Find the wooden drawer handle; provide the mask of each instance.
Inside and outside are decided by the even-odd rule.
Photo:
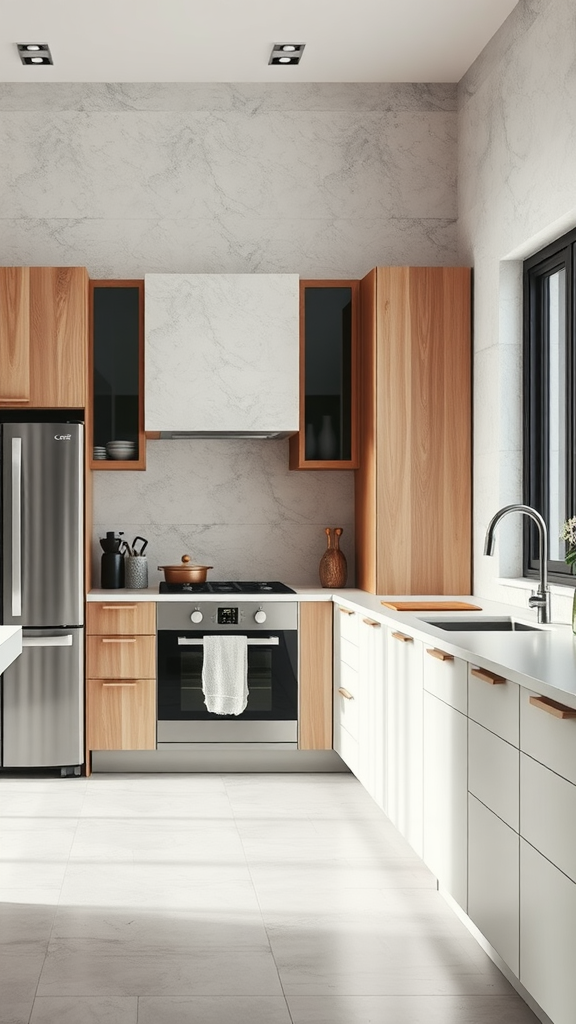
[[[134,682],[103,682],[103,687],[136,687],[138,683]]]
[[[560,719],[567,719],[576,717],[576,709],[564,705],[544,696],[529,696],[529,702],[530,704]]]
[[[454,656],[443,651],[435,648],[431,649],[427,649],[426,653],[431,656],[441,661],[454,661]]]
[[[0,403],[29,403],[31,398],[27,397],[7,397],[3,396],[5,397],[0,398]]]
[[[122,603],[124,604],[106,605],[102,605],[102,610],[109,611],[115,611],[134,610],[138,607],[136,604],[132,604]]]
[[[356,614],[355,611],[342,607],[339,607],[340,612],[345,615],[352,616]]]
[[[338,691],[345,699],[349,700],[353,700],[354,696],[346,689],[342,687],[340,687]]]
[[[120,638],[116,637],[114,638],[102,638],[101,641],[103,643],[118,643],[120,644],[125,643],[136,644],[136,638]]]
[[[369,619],[370,618],[365,618],[364,617],[363,622],[368,625],[375,628],[381,628],[381,623],[377,621]]]
[[[506,684],[506,678],[484,669],[474,667],[470,669],[470,674],[475,677],[491,685]]]
[[[398,632],[392,632],[392,637],[404,643],[413,642],[414,637]]]

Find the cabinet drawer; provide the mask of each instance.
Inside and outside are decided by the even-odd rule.
[[[341,661],[346,664],[355,671],[358,671],[359,665],[359,648],[346,639],[341,637],[340,644],[340,653]]]
[[[152,602],[110,602],[96,603],[88,602],[86,608],[86,630],[88,634],[116,635],[135,634],[154,634],[156,630],[156,604]]]
[[[469,854],[468,877],[468,915],[482,933],[518,977],[519,964],[519,836],[473,796],[469,794]]]
[[[336,606],[335,610],[336,622],[335,624],[341,638],[345,639],[356,645],[358,644],[358,635],[360,616],[357,612],[344,608],[340,606]]]
[[[147,750],[156,748],[156,688],[154,679],[111,680],[89,679],[87,683],[86,707],[87,719],[87,748],[91,750]]]
[[[503,678],[493,673],[478,668],[472,664],[469,668],[468,687],[468,714],[470,718],[515,746],[519,746],[519,685],[508,680],[494,683],[490,680]],[[485,678],[479,678],[476,672]]]
[[[555,1024],[573,1024],[576,1004],[576,973],[574,969],[574,950],[576,946],[576,885],[528,844],[520,839],[520,981]]]
[[[156,640],[155,636],[115,637],[86,636],[87,652],[87,677],[95,679],[119,679],[156,678]]]
[[[358,739],[358,674],[343,662],[341,666],[339,686],[336,690],[334,696],[336,721],[343,725],[354,738]],[[346,691],[342,694],[340,690]]]
[[[540,695],[523,688],[520,697],[520,749],[576,785],[576,717],[563,719],[555,716],[530,703],[530,697],[538,698]]]
[[[435,648],[425,645],[423,658],[424,674],[424,689],[433,694],[463,714],[467,714],[467,663],[461,659],[446,655],[442,648]],[[442,660],[438,655],[446,656],[446,660]]]
[[[341,725],[334,731],[334,748],[351,771],[356,775],[358,771],[358,743],[356,739],[350,735],[346,728]]]
[[[519,753],[518,749],[474,722],[468,721],[469,763],[468,790],[515,831],[519,831]]]
[[[526,755],[522,753],[520,767],[520,831],[524,838],[576,882],[576,787]]]

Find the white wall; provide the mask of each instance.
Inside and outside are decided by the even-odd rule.
[[[456,88],[448,85],[99,85],[5,85],[0,86],[0,219],[2,264],[84,264],[93,278],[140,278],[147,272],[295,272],[306,278],[359,278],[377,264],[452,264],[456,261]],[[150,536],[150,565],[179,560],[184,551],[215,566],[213,577],[264,575],[314,585],[327,525],[344,526],[343,547],[353,572],[353,473],[288,472],[288,442],[192,442],[150,443],[146,473],[95,473],[95,535],[112,528]]]
[[[513,516],[499,528],[496,557],[489,559],[482,556],[484,533],[492,513],[505,504],[522,500],[521,303],[522,259],[576,224],[576,7],[573,0],[528,0],[520,3],[459,84],[459,160],[458,175],[460,256],[474,267],[474,590],[476,594],[526,605],[527,591],[496,585],[496,577],[521,575],[521,516]],[[572,590],[562,591],[570,597],[553,597],[553,618],[569,621]]]

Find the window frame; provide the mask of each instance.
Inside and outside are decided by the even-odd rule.
[[[576,515],[576,473],[570,453],[575,451],[576,429],[576,228],[529,257],[523,264],[523,393],[524,404],[523,473],[524,502],[541,512],[551,532],[549,485],[550,402],[549,397],[550,341],[548,327],[548,294],[543,282],[558,270],[565,268],[565,455],[564,478],[567,509],[564,517]],[[531,579],[539,576],[538,537],[535,525],[525,517],[523,528],[523,574]],[[574,570],[563,561],[548,559],[548,573],[550,581],[571,585],[574,581]]]

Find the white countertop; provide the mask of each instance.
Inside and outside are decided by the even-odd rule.
[[[509,616],[537,626],[537,612],[466,595],[454,595],[454,600],[465,601],[481,606],[482,612],[402,612],[383,607],[382,601],[416,601],[419,595],[399,595],[391,596],[373,595],[352,588],[334,591],[317,587],[299,587],[290,583],[296,594],[256,595],[234,595],[239,600],[279,601],[294,600],[299,602],[325,600],[347,605],[360,613],[368,614],[389,626],[406,631],[417,638],[449,653],[501,674],[522,685],[576,708],[576,639],[569,625],[551,624],[536,631],[516,632],[484,632],[466,631],[450,632],[427,623],[427,619],[461,619],[483,615]],[[91,590],[87,601],[165,601],[190,602],[194,595],[159,594],[155,587],[144,590]],[[451,595],[423,595],[422,601],[448,601]],[[223,595],[198,595],[202,601],[222,602]]]
[[[11,626],[0,626],[0,674],[2,674],[22,652],[22,627],[9,625]]]

